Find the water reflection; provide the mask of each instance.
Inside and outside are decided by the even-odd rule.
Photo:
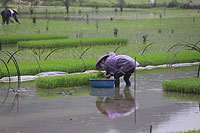
[[[98,95],[96,101],[96,106],[99,111],[103,114],[107,115],[109,118],[113,119],[117,117],[120,117],[127,116],[133,113],[138,107],[138,106],[135,101],[135,99],[132,95],[130,89],[127,87],[125,87],[120,93],[120,88],[116,88],[108,89],[107,87],[107,91],[104,89],[99,88],[97,92],[98,92],[98,94],[94,94],[94,88],[91,89],[91,95]],[[114,94],[113,96],[111,92],[115,93]],[[107,96],[104,95],[106,95],[106,91],[107,93],[108,91]],[[99,94],[102,92],[102,95]]]
[[[35,92],[37,97],[47,99],[52,99],[62,97],[69,97],[76,96],[85,95],[89,95],[90,91],[90,88],[87,86],[78,86],[76,87],[61,88],[49,89],[45,89],[35,88]]]
[[[16,107],[17,111],[16,109],[17,113],[19,109],[19,95],[18,91],[16,91],[11,88],[1,88],[0,95],[1,93],[0,98],[1,98],[0,109],[0,115],[8,114],[10,112]]]
[[[163,92],[163,96],[168,99],[172,99],[181,101],[186,102],[197,102],[198,103],[199,111],[200,113],[200,96],[198,95],[192,94],[188,94],[173,92]]]
[[[10,83],[0,83],[0,115],[8,114],[12,112],[18,112],[19,110],[20,99],[24,99],[27,95],[27,97],[34,96],[33,83],[35,82],[26,82],[20,83],[23,85],[19,87],[19,84],[17,83],[12,83],[8,82]]]

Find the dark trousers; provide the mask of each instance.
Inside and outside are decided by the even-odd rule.
[[[1,14],[3,23],[2,21],[3,26],[5,23],[8,24],[9,24],[10,13],[7,11],[2,11]]]
[[[126,86],[130,86],[131,84],[130,80],[129,79],[132,74],[133,72],[134,74],[135,68],[132,69],[125,73],[124,77],[123,78],[126,84]],[[120,83],[120,77],[124,76],[123,75],[122,73],[118,73],[114,74],[114,76],[115,80],[116,78],[115,83],[115,87],[119,87]]]

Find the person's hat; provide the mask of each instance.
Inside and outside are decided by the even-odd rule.
[[[16,9],[11,9],[17,14],[18,14],[18,10]]]
[[[106,58],[110,55],[105,55],[101,56],[98,56],[96,64],[96,69],[100,69],[101,68],[100,64],[101,60]]]

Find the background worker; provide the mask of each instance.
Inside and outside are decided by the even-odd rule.
[[[1,12],[2,19],[2,23],[4,26],[5,22],[8,26],[9,22],[9,21],[13,22],[11,19],[10,21],[10,17],[13,17],[18,24],[22,24],[18,21],[17,15],[18,13],[17,9],[6,9]]]
[[[139,64],[138,62],[135,62],[135,60],[129,56],[125,55],[117,55],[116,57],[115,53],[112,52],[108,54],[110,55],[99,56],[96,65],[97,70],[98,69],[102,68],[107,71],[106,72],[105,78],[109,78],[113,75],[116,80],[115,83],[115,87],[119,87],[120,83],[120,77],[124,76],[124,80],[126,84],[127,87],[131,85],[131,83],[129,79],[132,74],[133,73],[134,73],[136,67],[140,65]]]

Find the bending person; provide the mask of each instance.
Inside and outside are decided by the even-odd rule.
[[[1,12],[2,19],[2,23],[3,25],[6,24],[8,25],[9,23],[9,21],[13,22],[11,19],[10,21],[10,17],[13,17],[18,24],[21,24],[18,19],[17,16],[18,12],[17,9],[6,9]]]
[[[112,52],[108,54],[110,55],[99,56],[96,65],[97,70],[98,69],[102,68],[107,71],[106,72],[105,78],[109,78],[113,75],[116,80],[115,83],[115,87],[119,87],[120,83],[120,77],[124,76],[124,80],[126,84],[127,88],[128,87],[132,84],[131,83],[129,79],[134,72],[136,67],[139,66],[139,63],[137,62],[132,58],[126,55],[120,55],[116,56],[115,53]]]

